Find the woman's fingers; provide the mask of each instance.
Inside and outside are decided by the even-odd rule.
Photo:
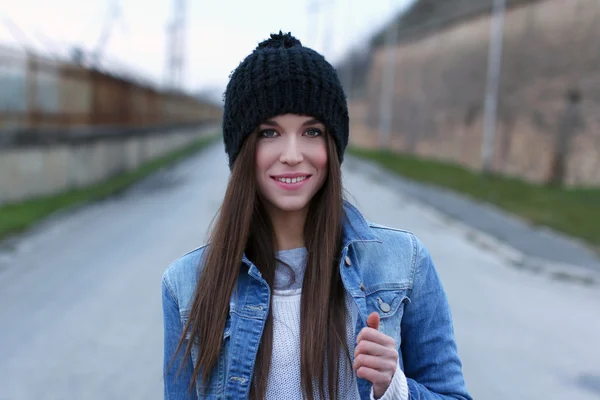
[[[370,381],[373,385],[373,393],[377,399],[385,393],[391,382],[398,365],[399,356],[394,339],[375,329],[370,327],[365,327],[360,332],[357,338],[357,344],[355,350],[353,367],[358,377]]]
[[[364,340],[377,343],[384,346],[395,347],[395,343],[394,339],[389,336],[385,335],[384,333],[374,329],[365,327],[359,333],[357,337],[357,343],[359,344]]]
[[[356,346],[354,356],[356,357],[360,354],[366,354],[374,356],[383,356],[387,354],[393,354],[392,350],[396,350],[391,348],[372,341],[365,340],[361,340]]]
[[[372,383],[376,387],[384,387],[382,392],[385,393],[391,382],[393,378],[393,372],[385,371],[381,371],[374,369],[366,367],[361,367],[355,372],[359,378],[365,379]],[[378,389],[377,392],[381,392]]]
[[[367,326],[376,330],[380,329],[379,328],[380,321],[380,317],[378,313],[376,312],[372,312],[368,317],[366,323],[367,321]]]
[[[358,372],[359,369],[362,368],[372,369],[381,372],[385,372],[392,376],[396,369],[396,362],[393,357],[386,357],[376,356],[365,354],[359,354],[354,361],[353,368]]]

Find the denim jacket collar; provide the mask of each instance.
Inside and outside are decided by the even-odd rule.
[[[343,231],[342,235],[344,247],[348,247],[352,242],[375,242],[382,243],[381,239],[374,235],[373,231],[370,227],[368,223],[358,209],[347,201],[344,199],[344,206],[345,216],[343,224]]]

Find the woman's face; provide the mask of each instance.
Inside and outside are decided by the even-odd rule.
[[[316,192],[323,186],[327,173],[327,151],[325,135],[325,127],[322,123],[311,117],[292,114],[285,114],[266,121],[259,125],[256,149],[256,177],[259,191],[268,204],[266,208],[274,208],[280,211],[291,212],[305,210]]]

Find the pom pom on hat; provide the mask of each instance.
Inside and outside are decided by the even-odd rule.
[[[302,46],[301,42],[298,39],[291,35],[291,32],[284,34],[281,31],[277,34],[271,34],[269,39],[267,39],[258,44],[256,49],[258,50],[266,48],[290,48],[296,46]]]

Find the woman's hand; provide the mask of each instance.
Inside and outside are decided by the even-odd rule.
[[[373,396],[378,399],[383,396],[392,381],[393,376],[397,368],[399,355],[396,348],[394,339],[378,331],[380,320],[379,316],[376,312],[372,312],[367,319],[367,326],[361,330],[357,338],[357,344],[354,355],[355,360],[353,366],[358,377],[369,380],[373,385]]]

